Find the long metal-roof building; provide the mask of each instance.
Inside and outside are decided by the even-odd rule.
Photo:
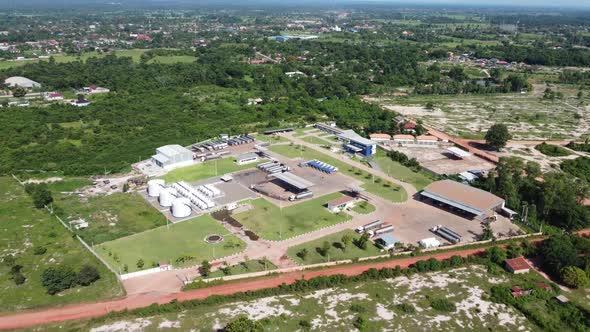
[[[300,191],[305,190],[314,185],[313,183],[294,174],[290,173],[276,173],[272,175],[278,179],[295,188]]]
[[[503,208],[505,203],[504,199],[483,190],[450,180],[443,180],[432,183],[426,187],[420,194],[423,198],[432,199],[432,200],[449,206],[474,216],[491,215],[495,212]]]

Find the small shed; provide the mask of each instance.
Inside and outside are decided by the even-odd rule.
[[[527,273],[530,271],[531,267],[522,256],[516,258],[510,259],[505,260],[505,265],[508,271],[514,274],[522,274]]]
[[[379,237],[380,238],[375,239],[375,243],[383,248],[387,250],[392,249],[394,248],[396,243],[399,242],[392,234],[384,234]]]

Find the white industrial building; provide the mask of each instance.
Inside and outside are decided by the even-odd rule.
[[[25,77],[17,76],[13,76],[15,77],[10,77],[5,80],[4,84],[10,87],[14,87],[18,86],[23,88],[30,89],[34,88],[41,87],[41,84]]]
[[[238,165],[242,165],[252,163],[257,162],[259,158],[258,154],[254,153],[246,153],[238,156],[237,156],[235,160]]]
[[[152,161],[158,166],[167,169],[179,167],[188,165],[192,164],[193,160],[193,152],[179,145],[175,144],[173,145],[168,145],[160,147],[156,149],[156,154],[152,156]]]

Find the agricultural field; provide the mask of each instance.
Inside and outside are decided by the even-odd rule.
[[[329,200],[330,201],[343,195],[339,193],[334,193],[283,208],[277,206],[262,198],[251,201],[252,208],[250,210],[233,215],[233,217],[241,223],[248,229],[253,231],[262,238],[269,240],[282,240],[335,224],[349,220],[350,216],[342,212],[335,214],[329,212],[325,206]]]
[[[21,310],[27,308],[83,302],[87,302],[122,295],[123,291],[115,276],[108,270],[89,252],[53,217],[46,210],[39,210],[34,208],[31,200],[24,190],[14,179],[3,176],[0,180],[0,213],[2,217],[0,237],[0,256],[5,263],[7,255],[14,255],[17,264],[22,266],[22,274],[26,279],[23,284],[17,286],[11,278],[10,269],[6,264],[0,264],[0,310],[5,311]],[[86,264],[97,268],[101,278],[90,286],[84,287],[77,287],[64,291],[56,295],[49,295],[41,283],[41,276],[46,267],[57,266],[68,266],[77,271]]]
[[[541,330],[511,306],[492,302],[489,298],[491,286],[512,283],[512,276],[500,271],[497,275],[488,274],[483,266],[473,265],[445,271],[397,277],[380,281],[355,283],[314,291],[268,297],[252,300],[219,305],[202,305],[181,313],[175,312],[144,318],[114,319],[98,322],[71,322],[67,324],[70,329],[90,328],[94,331],[124,331],[140,329],[153,330],[167,328],[186,330],[196,326],[205,331],[221,329],[240,314],[261,322],[265,331],[292,331],[310,329],[316,331],[348,331],[359,325],[365,331],[400,330],[409,331],[534,331]],[[442,302],[452,304],[447,308],[435,304]],[[57,331],[58,327],[54,325],[45,329]]]
[[[357,168],[319,152],[302,146],[284,144],[272,146],[268,149],[289,158],[316,159],[332,165],[336,167],[344,174],[364,182],[363,188],[366,190],[383,198],[395,202],[404,202],[407,198],[407,193],[401,186],[385,181],[380,178],[376,178],[371,175],[364,172]],[[391,173],[391,176],[397,178],[396,174]]]
[[[235,254],[245,249],[245,243],[235,236],[231,234],[221,225],[207,214],[199,217],[168,226],[164,226],[94,246],[95,250],[116,269],[120,268],[123,272],[126,264],[129,272],[143,269],[137,267],[137,263],[141,258],[145,263],[144,269],[151,268],[154,263],[168,262],[175,266],[190,266],[199,264],[204,260],[212,260]],[[206,236],[215,234],[222,235],[225,240],[216,244],[211,244],[205,241]]]
[[[138,194],[130,192],[131,193],[115,193],[111,195],[83,198],[73,195],[54,195],[56,212],[66,222],[82,218],[89,223],[89,227],[76,232],[89,244],[98,244],[134,234],[165,225],[166,221],[165,217]],[[58,182],[51,186],[58,186]]]
[[[287,254],[289,257],[299,264],[306,265],[341,260],[375,256],[385,254],[378,247],[374,245],[372,241],[369,241],[365,249],[359,248],[354,242],[360,238],[360,235],[351,230],[347,230],[329,235],[288,249]],[[346,246],[342,243],[342,239],[345,235],[351,238],[352,242]],[[323,252],[326,241],[330,246],[327,251]],[[301,255],[303,250],[308,254]]]
[[[250,164],[240,165],[236,164],[233,157],[207,161],[202,163],[181,168],[173,170],[160,178],[164,179],[167,183],[179,181],[183,181],[192,182],[216,176],[220,176],[225,174],[239,171],[255,167],[256,164]]]
[[[574,87],[565,86],[551,87],[555,91],[562,91],[566,97],[562,100],[549,101],[542,98],[543,91],[546,86],[535,86],[535,91],[527,94],[475,95],[440,96],[417,96],[367,98],[367,100],[381,105],[386,109],[397,112],[410,118],[421,119],[426,124],[449,134],[465,138],[482,139],[490,126],[495,123],[506,123],[515,139],[542,140],[561,140],[578,139],[589,132],[590,106],[578,106],[579,101],[574,98],[578,90]],[[429,102],[434,103],[435,109],[426,109],[425,105]]]

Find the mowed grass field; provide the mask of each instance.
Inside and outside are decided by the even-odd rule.
[[[334,193],[280,209],[279,207],[262,198],[251,201],[254,209],[233,215],[234,218],[261,237],[268,240],[282,240],[318,229],[349,220],[351,217],[344,213],[334,214],[328,211],[325,205],[330,201],[343,195],[339,193]]]
[[[287,255],[296,262],[301,265],[320,263],[324,262],[375,256],[382,254],[379,248],[369,241],[366,249],[361,249],[351,242],[345,249],[342,243],[342,236],[347,235],[356,240],[361,236],[352,230],[346,230],[341,232],[335,233],[288,249]],[[321,249],[326,241],[330,244],[330,248],[325,255],[320,254]],[[308,250],[304,260],[298,255],[303,249]]]
[[[65,222],[81,218],[89,222],[89,227],[76,232],[89,244],[98,244],[158,227],[166,224],[166,219],[159,211],[154,208],[138,194],[130,192],[131,193],[116,193],[107,196],[89,197],[87,202],[83,202],[76,196],[54,194],[55,205],[59,206],[59,214]]]
[[[14,255],[16,263],[23,266],[22,273],[26,279],[24,284],[17,286],[10,277],[9,268],[4,264],[0,264],[0,311],[11,311],[43,306],[58,305],[80,302],[87,302],[122,295],[123,291],[114,274],[108,270],[89,252],[52,216],[47,211],[35,209],[30,198],[16,181],[8,177],[0,177],[0,257],[4,258],[8,255]],[[102,278],[88,287],[76,287],[53,296],[48,294],[41,283],[41,275],[46,268],[51,266],[66,265],[77,271],[86,263],[97,268]],[[34,255],[34,249],[38,247],[43,247],[48,250],[42,255]]]
[[[347,175],[364,182],[363,188],[369,192],[391,201],[396,202],[402,202],[407,200],[407,192],[400,186],[369,174],[357,168],[312,149],[301,146],[284,144],[269,147],[270,150],[289,158],[301,158],[307,160],[316,159],[337,167],[341,173]],[[392,171],[391,177],[398,178]]]
[[[257,163],[253,163],[244,165],[239,165],[235,162],[233,157],[207,161],[202,163],[173,170],[160,178],[164,179],[167,183],[179,181],[187,181],[189,182],[196,181],[212,177],[256,167]]]
[[[123,270],[126,264],[129,272],[140,270],[136,265],[139,259],[143,259],[145,265],[142,269],[151,268],[153,263],[164,262],[170,263],[174,266],[190,266],[199,264],[204,260],[211,260],[220,258],[240,252],[245,249],[245,243],[235,236],[228,233],[224,227],[207,214],[186,221],[161,227],[98,245],[94,247],[97,252],[111,264],[114,268]],[[205,241],[206,236],[214,234],[224,235],[224,241],[216,244],[210,244]],[[193,257],[183,262],[175,262],[182,256]]]

